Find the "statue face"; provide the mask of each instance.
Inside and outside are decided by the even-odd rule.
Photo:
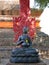
[[[23,29],[23,33],[27,34],[28,32],[28,27],[24,27]]]

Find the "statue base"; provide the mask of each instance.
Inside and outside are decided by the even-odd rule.
[[[39,59],[38,51],[35,50],[37,49],[31,48],[16,48],[14,49],[13,49],[11,54],[10,61],[12,63],[35,63],[40,62],[40,57]]]
[[[47,65],[45,63],[41,61],[42,62],[36,63],[10,63],[10,62],[6,65]]]

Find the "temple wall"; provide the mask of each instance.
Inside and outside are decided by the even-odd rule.
[[[3,13],[5,17],[7,14],[7,18],[8,17],[18,16],[19,14],[19,10],[7,10],[3,11],[0,11],[0,17],[3,16]],[[10,21],[6,20],[0,20],[0,28],[13,28],[13,24],[11,20]],[[42,11],[38,10],[31,10],[31,15],[34,17],[39,17],[41,15]],[[36,27],[39,27],[39,22],[37,20]]]

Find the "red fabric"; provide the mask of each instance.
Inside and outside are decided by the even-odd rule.
[[[19,39],[18,38],[21,34],[22,36],[23,31],[22,33],[24,27],[27,26],[29,29],[29,33],[27,34],[29,34],[31,38],[33,38],[35,31],[35,19],[33,18],[29,19],[25,18],[22,17],[20,21],[19,18],[18,16],[18,18],[14,18],[13,24],[13,28],[15,33],[15,41]]]
[[[15,34],[15,41],[17,41],[19,36],[22,35],[23,31],[22,33],[24,27],[27,26],[29,29],[29,33],[28,33],[31,38],[33,38],[35,31],[35,18],[30,17],[30,15],[29,10],[30,12],[29,4],[29,0],[20,0],[20,16],[18,17],[13,17],[13,27]]]
[[[28,15],[28,14],[30,10],[29,3],[30,3],[29,0],[20,0],[20,15],[25,16],[23,15]]]

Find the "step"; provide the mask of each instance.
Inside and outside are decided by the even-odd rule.
[[[12,38],[0,38],[0,46],[10,46],[14,43],[14,39]]]
[[[14,40],[13,37],[14,39],[14,33],[13,29],[0,29],[0,46],[9,46],[13,44]]]
[[[0,29],[0,38],[13,38],[14,37],[14,33],[13,29]]]
[[[10,62],[5,65],[47,65],[43,62],[37,63],[10,63]]]
[[[10,58],[10,54],[11,54],[12,47],[7,47],[9,46],[5,47],[1,47],[0,50],[0,58]]]

